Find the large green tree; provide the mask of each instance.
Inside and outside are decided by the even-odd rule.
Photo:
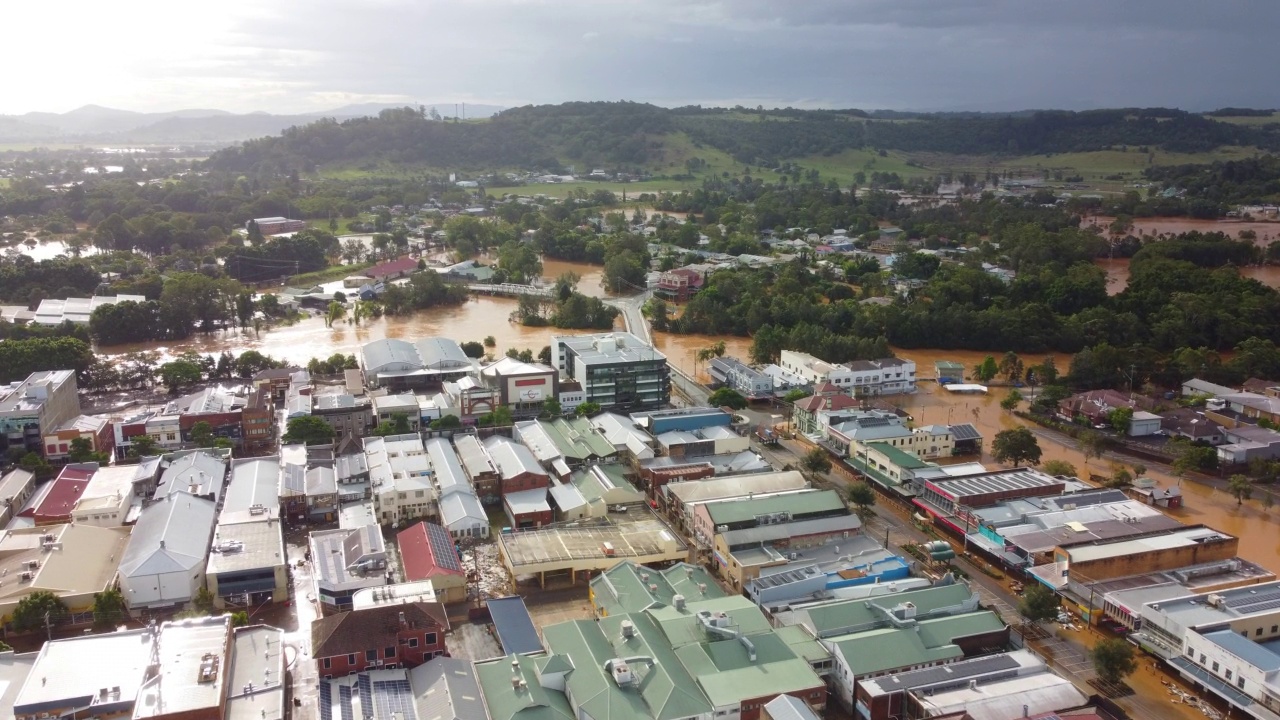
[[[68,610],[64,602],[51,592],[42,590],[31,593],[19,600],[11,616],[11,622],[15,630],[22,631],[27,631],[57,626],[65,621],[68,616]]]
[[[1107,683],[1117,684],[1137,669],[1137,662],[1132,644],[1120,638],[1105,638],[1098,641],[1090,652],[1094,667],[1100,679]]]
[[[1002,431],[996,434],[992,444],[992,455],[999,462],[1015,465],[1027,463],[1034,465],[1039,463],[1042,455],[1042,451],[1034,434],[1026,426]]]
[[[1033,622],[1046,621],[1056,617],[1059,609],[1059,603],[1057,595],[1039,582],[1032,582],[1025,590],[1018,606],[1019,612]]]
[[[280,439],[284,443],[324,444],[332,441],[335,436],[335,430],[321,418],[309,415],[292,418],[288,421],[285,435]]]

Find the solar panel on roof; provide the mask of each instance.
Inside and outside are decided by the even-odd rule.
[[[339,699],[341,715],[341,720],[354,720],[354,713],[352,705],[351,692],[351,687],[347,685],[339,685]]]
[[[391,720],[397,718],[404,720],[411,720],[417,716],[414,707],[414,697],[408,681],[404,679],[389,681],[379,681],[372,684],[372,691],[375,701],[373,706],[376,710],[376,720]]]
[[[437,566],[444,569],[461,572],[462,568],[455,544],[449,534],[441,527],[437,525],[427,525],[427,539]]]
[[[319,701],[320,717],[321,720],[332,720],[332,697],[330,684],[326,681],[322,681],[320,685],[320,697]]]
[[[968,440],[981,439],[982,436],[972,424],[960,424],[949,427],[955,440]]]
[[[373,702],[370,679],[368,675],[362,673],[357,678],[357,686],[361,702],[362,709],[367,713],[373,706]]]
[[[1246,594],[1226,599],[1226,605],[1231,608],[1238,609],[1247,606],[1264,603],[1270,601],[1280,600],[1280,591],[1274,590],[1260,593]]]

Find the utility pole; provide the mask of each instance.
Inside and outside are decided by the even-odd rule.
[[[46,610],[44,614],[44,618],[46,630],[47,640],[51,642],[51,630],[50,615],[50,611]]]

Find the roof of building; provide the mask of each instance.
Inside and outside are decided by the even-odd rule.
[[[1189,389],[1197,393],[1206,394],[1216,397],[1236,393],[1235,389],[1197,378],[1193,378],[1182,383],[1183,389]]]
[[[766,379],[769,377],[762,372],[753,368],[734,357],[713,357],[709,363],[709,371],[718,371],[724,374],[732,373],[736,373],[757,379]]]
[[[35,371],[22,381],[5,386],[0,384],[0,414],[11,414],[39,411],[46,403],[50,394],[54,393],[64,384],[69,381],[74,382],[75,371],[67,370]]]
[[[950,425],[949,428],[954,440],[961,441],[982,440],[982,435],[974,425],[969,423],[962,423],[960,424]]]
[[[438,627],[446,630],[450,627],[444,606],[439,603],[415,602],[373,607],[345,612],[316,619],[311,626],[312,657],[319,658],[356,653],[363,653],[366,649],[383,647],[394,642],[396,634],[401,626],[401,615],[410,627]]]
[[[854,533],[861,528],[861,520],[854,513],[806,520],[762,524],[735,530],[729,530],[721,533],[723,542],[731,548],[746,544],[771,542],[786,538],[842,532]]]
[[[809,704],[791,695],[782,694],[765,704],[764,709],[773,720],[820,720],[818,716]]]
[[[125,302],[141,303],[147,301],[144,295],[116,295],[114,296],[95,296],[88,298],[42,299],[35,312],[35,322],[39,324],[52,325],[59,325],[63,322],[88,323],[94,310],[102,306]]]
[[[464,471],[472,481],[483,475],[496,475],[498,471],[496,466],[485,446],[474,434],[458,434],[453,437],[454,447],[461,461]]]
[[[670,605],[676,595],[683,595],[689,601],[725,597],[725,592],[703,567],[681,562],[663,570],[654,570],[625,559],[591,579],[590,584],[595,602],[605,616],[639,612],[657,604]]]
[[[512,357],[503,357],[495,362],[482,368],[481,375],[488,377],[504,377],[527,375],[552,375],[556,373],[555,369],[540,363],[528,363]]]
[[[861,406],[860,401],[845,393],[838,394],[818,395],[812,395],[796,402],[792,407],[803,412],[814,413],[821,410],[842,410]]]
[[[598,364],[612,364],[623,362],[654,361],[666,361],[666,356],[647,343],[629,332],[616,331],[611,333],[588,335],[556,336],[551,339],[552,346],[563,345],[572,349],[580,362],[587,365]]]
[[[12,709],[15,714],[30,714],[77,705],[87,707],[104,702],[133,704],[150,662],[154,637],[150,628],[143,628],[93,635],[80,635],[46,642],[42,647]],[[100,699],[100,688],[108,688],[108,698]]]
[[[69,517],[76,503],[82,496],[98,466],[95,462],[84,464],[75,464],[64,466],[57,478],[50,483],[50,488],[41,500],[35,506],[33,514],[37,517]]]
[[[10,499],[16,497],[19,492],[34,482],[34,473],[20,468],[15,468],[0,477],[0,504],[4,504]]]
[[[220,522],[238,521],[250,518],[262,520],[279,515],[279,481],[281,466],[279,457],[237,459],[232,462],[230,480],[226,488],[219,517]]]
[[[1083,562],[1163,550],[1178,547],[1185,547],[1199,544],[1209,541],[1227,539],[1232,536],[1206,527],[1190,527],[1179,530],[1174,530],[1159,535],[1115,542],[1103,542],[1065,548],[1072,562]]]
[[[495,435],[485,440],[483,445],[497,470],[503,479],[510,479],[524,474],[545,475],[549,474],[541,466],[528,446],[505,437]]]
[[[615,464],[601,465],[594,464],[574,472],[568,481],[586,502],[593,502],[604,498],[608,495],[613,495],[609,502],[640,502],[644,500],[644,494],[633,485],[626,477],[627,467]]]
[[[935,480],[931,480],[927,484],[940,493],[955,499],[961,499],[968,496],[1002,492],[1009,492],[1063,485],[1062,481],[1039,471],[1028,468],[1017,468],[1009,470],[999,471],[986,474]]]
[[[1008,678],[974,686],[967,685],[938,691],[917,698],[929,717],[961,712],[975,720],[1007,720],[1011,718],[1025,717],[1082,706],[1089,698],[1070,681],[1047,670],[1037,674]],[[1062,717],[1071,717],[1063,713]]]
[[[783,471],[711,478],[700,480],[665,484],[663,491],[686,504],[747,496],[759,493],[779,492],[804,489],[810,484],[799,471]]]
[[[494,720],[576,720],[576,716],[564,693],[542,687],[539,678],[539,663],[546,665],[547,659],[513,655],[507,658],[476,664],[475,669],[489,716]],[[521,679],[522,683],[513,683],[513,677]]]
[[[405,579],[411,581],[420,580],[445,575],[465,575],[455,542],[444,528],[439,525],[423,521],[415,524],[397,534],[397,542],[404,570]]]
[[[16,704],[20,693],[35,664],[37,653],[27,653],[19,654],[11,649],[0,653],[0,707],[8,707],[13,708]]]
[[[891,463],[902,469],[918,469],[927,467],[927,464],[914,454],[906,452],[890,444],[881,442],[868,443],[867,447],[875,450],[885,457]]]
[[[139,690],[132,717],[136,719],[221,709],[228,673],[218,665],[227,661],[226,652],[231,629],[230,615],[220,616],[167,622],[161,625],[157,642],[158,673],[146,681]]]
[[[226,461],[211,454],[197,451],[181,456],[169,464],[164,470],[160,478],[157,493],[171,494],[180,491],[195,495],[211,495],[216,500],[221,496],[226,476]]]
[[[1256,642],[1239,634],[1229,627],[1218,630],[1204,633],[1203,637],[1229,653],[1266,673],[1280,670],[1280,656],[1270,645]]]
[[[465,528],[479,527],[488,525],[488,517],[477,497],[473,494],[459,492],[451,494],[440,499],[439,506],[442,524],[452,531]]]
[[[956,609],[972,610],[978,607],[978,597],[964,583],[951,583],[867,598],[826,603],[782,614],[779,618],[784,624],[804,625],[819,638],[828,638],[889,625],[888,612],[907,603],[914,606],[917,619],[927,618],[935,614],[952,612]]]
[[[532,619],[523,600],[519,595],[499,598],[490,598],[486,603],[500,645],[505,655],[533,653],[542,651],[543,647]]]
[[[130,536],[125,530],[82,524],[65,524],[52,526],[16,528],[0,532],[0,574],[6,578],[0,585],[0,603],[16,602],[32,592],[46,590],[60,596],[102,591],[113,585],[117,572],[117,558],[121,558]],[[62,546],[56,553],[46,550],[43,545],[49,537]],[[32,580],[23,582],[17,580],[23,572],[33,572]],[[38,565],[32,570],[32,561]]]
[[[283,718],[285,711],[285,658],[283,633],[280,629],[263,625],[234,628],[230,662],[227,672],[227,686],[228,694],[224,720],[261,720],[264,716],[268,718]]]
[[[144,509],[129,538],[128,544],[120,563],[119,570],[122,577],[138,577],[188,571],[205,566],[215,521],[215,505],[213,501],[180,492],[159,499]]]
[[[410,684],[414,692],[414,704],[419,720],[489,720],[473,665],[469,660],[439,656],[409,671]]]
[[[706,508],[713,524],[720,525],[752,520],[762,515],[785,512],[795,515],[847,510],[846,503],[835,490],[815,490],[808,492],[802,492],[751,499],[738,502],[709,503]]]
[[[256,569],[267,569],[287,565],[287,560],[281,524],[273,522],[242,522],[233,524],[220,524],[216,526],[206,572],[212,575]]]
[[[457,492],[470,493],[474,494],[474,489],[463,470],[457,454],[448,440],[441,438],[431,438],[424,443],[426,452],[440,496],[444,497]]]
[[[310,497],[337,494],[337,477],[334,469],[327,466],[317,466],[307,470],[305,474],[305,493]]]
[[[386,550],[380,529],[376,524],[354,528],[312,532],[309,541],[317,581],[330,588],[338,590],[354,589],[385,584]]]
[[[545,487],[507,493],[503,497],[503,502],[510,510],[512,514],[518,516],[535,513],[550,512],[551,508],[548,502],[548,491]]]

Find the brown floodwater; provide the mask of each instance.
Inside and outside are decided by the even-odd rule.
[[[1202,232],[1221,232],[1237,239],[1240,233],[1246,231],[1254,231],[1257,245],[1264,246],[1275,240],[1280,240],[1280,222],[1248,221],[1232,220],[1228,219],[1208,220],[1188,218],[1137,218],[1132,221],[1131,233],[1137,236],[1182,233],[1195,231]],[[1097,225],[1103,227],[1104,233],[1115,218],[1107,216],[1092,216],[1084,219],[1082,226]]]
[[[1103,269],[1106,275],[1107,291],[1109,295],[1115,295],[1122,292],[1127,288],[1130,272],[1130,258],[1099,258],[1094,261],[1095,265]],[[1252,265],[1238,268],[1240,275],[1257,280],[1265,285],[1274,288],[1280,288],[1280,266],[1270,265]]]

